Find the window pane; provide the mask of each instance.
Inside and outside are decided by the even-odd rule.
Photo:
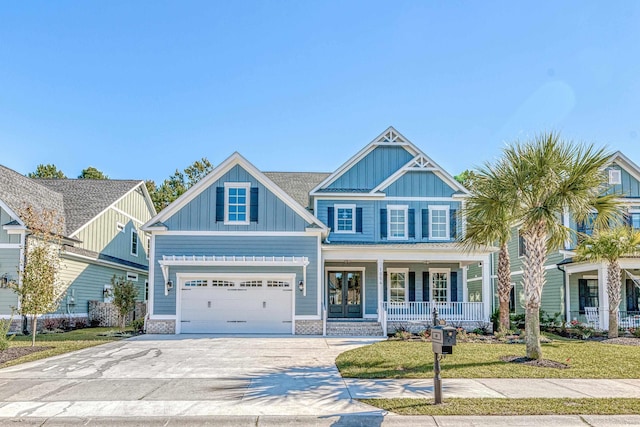
[[[405,213],[406,211],[403,209],[389,209],[389,233],[390,237],[395,238],[406,238],[405,230],[405,226],[406,222]]]
[[[431,274],[432,279],[431,280],[433,300],[437,302],[448,302],[447,293],[448,277],[448,273],[444,272],[436,272]]]
[[[431,209],[431,233],[432,238],[448,238],[447,221],[447,209]]]
[[[640,213],[635,213],[631,214],[631,224],[634,229],[640,229]]]
[[[353,231],[353,208],[337,208],[337,231]]]
[[[235,188],[231,187],[227,189],[227,220],[231,222],[247,222],[247,207],[248,203],[247,196],[247,188]]]

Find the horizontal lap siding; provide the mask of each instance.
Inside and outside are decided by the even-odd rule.
[[[234,166],[231,170],[203,191],[186,205],[164,222],[170,230],[197,231],[302,231],[309,225],[300,215],[259,182],[250,174],[239,166]],[[223,221],[216,222],[216,187],[223,187],[225,182],[247,182],[258,189],[258,222],[252,222],[248,225],[224,225]]]
[[[88,301],[93,300],[103,301],[103,290],[105,285],[110,285],[113,275],[125,277],[127,270],[86,263],[70,259],[62,259],[63,268],[61,271],[61,276],[64,283],[69,284],[67,291],[57,311],[62,314],[84,313],[88,313]],[[134,282],[137,290],[137,300],[143,300],[145,295],[145,282],[147,275],[138,272],[138,280]],[[75,298],[75,306],[68,304],[68,297],[72,295],[72,290]]]
[[[384,146],[379,146],[354,165],[335,181],[326,188],[333,189],[373,189],[407,163],[414,157],[402,147]]]
[[[176,291],[171,291],[168,296],[164,296],[164,281],[161,270],[157,261],[162,259],[162,255],[235,256],[293,256],[300,257],[304,256],[309,258],[307,269],[306,298],[295,286],[296,298],[296,315],[317,315],[317,300],[318,282],[317,278],[318,258],[317,238],[312,236],[288,237],[266,236],[262,237],[240,236],[174,236],[158,235],[156,239],[156,259],[154,279],[154,315],[175,315],[176,305]],[[170,270],[170,278],[176,283],[176,272],[201,272],[205,273],[224,272],[244,273],[263,272],[275,273],[280,272],[296,272],[296,283],[302,279],[303,270],[302,266],[286,267],[189,267],[172,266]]]
[[[8,243],[15,244],[20,244],[20,235],[12,235],[8,234],[4,228],[0,227],[0,244],[4,244]],[[14,220],[6,211],[0,208],[0,226],[8,223]]]
[[[16,248],[17,249],[0,249],[0,275],[7,273],[12,279],[17,280],[18,276],[18,269],[20,254],[20,250]],[[11,314],[11,307],[17,307],[17,296],[11,289],[3,288],[0,291],[0,314],[5,315]]]
[[[389,197],[451,197],[456,191],[432,172],[424,172],[412,171],[405,174],[382,191]]]

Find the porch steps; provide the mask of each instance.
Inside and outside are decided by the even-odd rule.
[[[328,320],[327,323],[326,332],[327,336],[383,336],[383,330],[380,323],[376,321],[348,320]]]

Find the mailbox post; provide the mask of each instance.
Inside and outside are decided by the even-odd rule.
[[[442,387],[440,363],[443,354],[453,354],[453,348],[456,344],[456,329],[448,326],[438,326],[431,329],[432,350],[434,354],[434,390],[435,404],[442,404]]]

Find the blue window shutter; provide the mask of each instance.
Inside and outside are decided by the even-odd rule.
[[[362,216],[363,212],[361,207],[357,207],[356,210],[356,216],[355,221],[356,219],[356,224],[355,228],[357,233],[361,233],[363,232],[362,223]]]
[[[411,271],[409,273],[409,291],[408,300],[413,303],[416,299],[415,295],[416,293],[415,272]]]
[[[415,238],[415,209],[408,209],[408,232],[409,238]]]
[[[333,230],[334,226],[334,207],[328,207],[327,210],[327,226],[332,229],[331,230],[331,231],[336,231],[334,230]]]
[[[429,302],[428,301],[430,300],[429,279],[429,272],[424,270],[423,275],[423,301]]]
[[[455,209],[450,209],[450,235],[451,239],[457,239],[457,210]]]
[[[216,222],[220,222],[224,221],[224,187],[217,187],[216,190]]]
[[[451,287],[450,285],[451,292],[450,301],[453,302],[457,302],[458,300],[458,296],[457,271],[456,273],[455,271],[450,273]]]
[[[428,209],[422,209],[422,238],[429,238],[429,233],[428,214]]]
[[[386,272],[383,272],[383,301],[387,301],[387,276]]]
[[[578,279],[579,291],[579,312],[584,314],[584,310],[585,306],[588,306],[588,295],[589,293],[587,285],[587,280],[585,279]]]
[[[250,192],[250,222],[258,222],[258,202],[259,188],[257,187],[251,187]]]
[[[387,210],[386,208],[382,208],[381,210],[380,208],[380,236],[383,240],[387,238]]]

